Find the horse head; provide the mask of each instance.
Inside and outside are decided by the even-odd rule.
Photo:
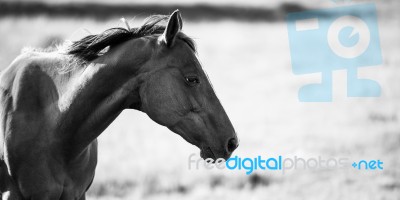
[[[140,110],[146,113],[153,120],[159,124],[167,127],[184,138],[188,142],[200,148],[202,159],[211,158],[214,160],[220,158],[228,159],[238,145],[238,139],[234,129],[224,109],[216,95],[210,82],[197,57],[193,43],[188,37],[181,33],[182,25],[182,20],[179,11],[175,11],[170,17],[167,25],[163,33],[152,37],[149,42],[152,47],[151,61],[147,62],[146,66],[147,76],[143,82],[139,92],[141,101]]]

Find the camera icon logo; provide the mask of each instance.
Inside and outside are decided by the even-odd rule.
[[[294,13],[287,14],[287,22],[293,74],[299,74],[321,73],[322,82],[303,86],[299,91],[299,100],[303,102],[328,102],[332,101],[332,72],[335,70],[347,70],[347,97],[378,97],[381,93],[380,85],[376,81],[368,79],[360,79],[356,76],[358,67],[363,67],[376,66],[382,64],[382,58],[380,46],[376,10],[375,4],[374,3],[364,4],[317,10]]]

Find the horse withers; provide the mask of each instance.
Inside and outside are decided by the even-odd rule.
[[[130,29],[118,28],[109,29],[97,35],[90,35],[67,46],[50,52],[35,50],[23,53],[6,69],[0,75],[0,193],[4,199],[85,199],[85,193],[93,180],[97,159],[97,138],[110,123],[125,109],[135,109],[144,112],[157,123],[167,127],[190,143],[200,148],[202,158],[229,158],[238,145],[238,140],[234,129],[197,58],[194,42],[182,32],[182,20],[178,10],[170,16],[151,16],[142,26]],[[162,21],[168,21],[166,26],[161,25]]]

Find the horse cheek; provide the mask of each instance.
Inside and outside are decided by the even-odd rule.
[[[175,114],[174,108],[176,107],[173,97],[166,89],[167,88],[162,88],[148,87],[144,96],[143,102],[143,106],[144,110],[149,117],[154,121],[159,124],[164,126],[168,126],[177,122],[178,118]]]

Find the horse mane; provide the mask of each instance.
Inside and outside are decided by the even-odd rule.
[[[99,34],[89,35],[77,41],[72,42],[66,49],[66,53],[75,57],[85,62],[89,62],[101,56],[103,50],[107,48],[111,48],[116,45],[122,43],[131,39],[138,38],[151,35],[162,34],[166,28],[165,25],[161,25],[162,22],[166,22],[170,17],[167,15],[153,15],[147,18],[142,26],[133,28],[129,28],[129,25],[127,24],[128,29],[119,27],[113,28],[108,29]],[[178,35],[178,39],[179,38],[189,45],[192,50],[196,52],[196,48],[193,39],[192,39],[181,32]]]

